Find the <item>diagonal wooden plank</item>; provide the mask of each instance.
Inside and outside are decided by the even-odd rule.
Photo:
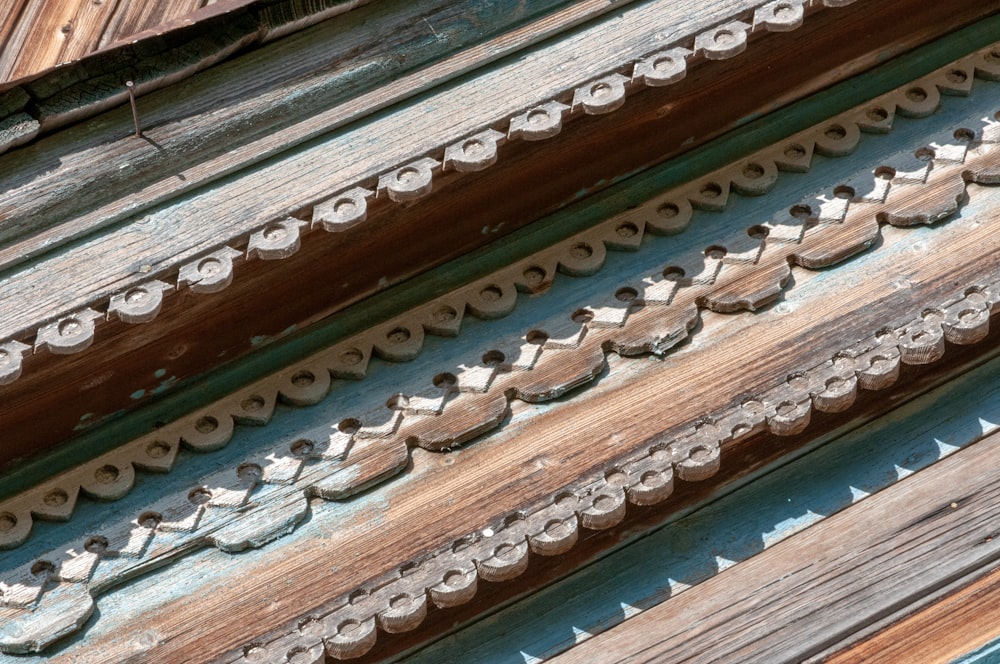
[[[799,661],[847,637],[870,621],[903,606],[926,593],[1000,557],[1000,542],[996,538],[996,520],[1000,515],[1000,488],[995,481],[995,469],[1000,453],[1000,437],[996,434],[867,500],[862,507],[845,511],[681,594],[550,660],[559,664],[582,662],[632,662],[675,661],[760,662]]]

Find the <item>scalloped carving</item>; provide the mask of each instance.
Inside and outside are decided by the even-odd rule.
[[[100,534],[94,555],[78,561],[77,544],[42,558],[0,580],[0,606],[21,611],[16,620],[26,634],[52,610],[85,619],[92,605],[90,594],[128,576],[126,559],[139,565],[159,531],[231,551],[260,546],[293,529],[308,511],[307,494],[340,500],[404,470],[410,445],[446,451],[498,426],[512,397],[534,402],[551,399],[592,380],[605,366],[605,354],[665,353],[688,334],[703,307],[723,312],[754,308],[774,298],[784,285],[790,261],[808,267],[828,265],[869,247],[878,236],[880,223],[931,223],[958,210],[966,182],[992,183],[1000,149],[993,123],[983,130],[902,155],[813,200],[794,205],[773,219],[638,284],[618,289],[601,308],[581,309],[491,348],[456,375],[440,374],[423,394],[393,396],[384,406],[303,435],[302,439],[260,453],[239,466],[202,479],[184,495],[170,497]],[[373,620],[387,629],[411,629],[420,610],[404,611],[425,592],[445,606],[465,601],[474,591],[474,573],[496,581],[519,575],[529,546],[554,554],[571,546],[578,522],[591,529],[610,528],[622,519],[628,502],[650,504],[668,498],[675,478],[698,482],[719,470],[721,444],[765,427],[777,435],[797,434],[807,426],[813,408],[834,413],[850,407],[858,386],[879,390],[893,383],[900,363],[923,364],[938,360],[943,342],[972,343],[985,336],[991,314],[1000,308],[1000,281],[929,310],[922,317],[860,343],[729,410],[702,417],[684,433],[625,460],[596,480],[584,479],[554,503],[506,524],[496,535],[471,537],[467,548],[447,551],[457,576],[436,579],[408,574],[405,588],[387,582],[393,594],[384,598],[381,590],[337,613],[336,630],[326,632],[329,653],[355,657],[370,645]],[[8,548],[25,540],[32,518],[68,519],[78,491],[110,501],[130,490],[136,469],[167,470],[180,444],[205,452],[228,444],[237,422],[265,423],[277,397],[298,406],[317,402],[327,394],[332,376],[361,377],[373,352],[394,362],[413,358],[429,325],[439,325],[443,313],[467,310],[485,319],[509,311],[519,289],[529,290],[559,270],[579,275],[599,270],[605,247],[634,248],[650,217],[699,206],[711,209],[729,192],[727,171],[747,177],[743,163],[651,200],[557,246],[346,341],[218,403],[0,506],[0,534]],[[254,492],[275,492],[285,497],[272,513],[244,512]],[[8,653],[47,644],[37,639],[0,642]],[[753,157],[755,164],[808,138],[802,135]],[[102,565],[104,551],[114,551],[115,566]]]
[[[622,106],[630,95],[646,87],[662,87],[682,80],[687,70],[687,58],[725,59],[744,53],[757,33],[785,32],[801,26],[803,18],[818,11],[850,5],[853,0],[778,0],[759,6],[754,13],[754,25],[729,19],[701,33],[680,36],[674,44],[659,45],[657,49],[627,54],[603,72],[592,72],[596,77],[582,87],[575,83],[556,98],[511,116],[499,118],[482,132],[485,139],[473,137],[452,145],[441,145],[433,154],[415,155],[377,178],[379,191],[384,191],[393,202],[405,203],[429,194],[433,188],[433,179],[442,166],[462,172],[483,170],[496,162],[502,141],[494,138],[495,133],[511,140],[542,140],[558,135],[566,121],[583,114],[608,113]],[[226,245],[194,262],[165,268],[156,276],[165,280],[177,269],[177,287],[189,286],[194,293],[217,293],[230,284],[234,273],[233,258],[244,253]],[[315,206],[310,224],[334,233],[366,220],[370,182],[357,182],[341,187],[339,193]],[[269,221],[253,232],[245,255],[269,259],[287,258],[298,250],[300,229],[285,217]],[[977,76],[987,78],[1000,76],[1000,63],[980,56],[972,66]],[[922,108],[936,107],[937,88],[912,112],[919,114]],[[35,335],[34,346],[45,346],[45,338],[38,340],[41,329],[27,330],[17,340]],[[137,317],[133,322],[150,322],[160,310],[154,309]],[[20,373],[13,370],[0,374],[0,383],[16,380]],[[473,147],[470,155],[459,154],[475,138],[484,148]],[[111,296],[118,312],[122,297],[128,297],[130,290]],[[96,301],[90,307],[101,311],[111,306]],[[573,98],[572,107],[557,100]],[[235,245],[236,239],[226,241]]]

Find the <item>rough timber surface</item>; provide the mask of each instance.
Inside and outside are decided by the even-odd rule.
[[[848,664],[855,661],[878,664],[895,662],[900,651],[921,662],[953,662],[962,656],[1000,638],[1000,569],[994,566],[971,582],[938,598],[927,606],[915,611],[873,634],[831,655],[813,658],[828,664]]]
[[[156,629],[171,632],[154,648],[157,656],[240,648],[241,635],[226,630],[224,615],[253,613],[261,629],[283,634],[306,614],[337,615],[338,608],[363,578],[378,584],[380,566],[389,574],[401,564],[488,525],[501,533],[515,523],[505,517],[538,504],[595,472],[603,475],[633,449],[670,435],[671,426],[691,422],[732,403],[734,393],[753,394],[763,387],[784,383],[794,372],[815,366],[888,325],[900,325],[981,283],[990,270],[996,193],[993,188],[970,185],[959,215],[932,228],[883,229],[879,246],[851,262],[849,271],[793,271],[794,283],[781,304],[738,316],[705,315],[692,343],[662,362],[613,357],[596,388],[575,395],[557,407],[513,403],[511,416],[500,433],[458,452],[441,455],[414,449],[405,480],[366,494],[363,504],[311,504],[309,521],[280,544],[245,559],[240,574],[260,580],[254,588],[221,590],[234,580],[218,580],[208,605],[199,604],[197,625],[186,622],[186,612],[166,610],[170,625],[159,615]],[[161,563],[182,553],[202,536],[195,532],[189,541],[186,535],[169,536],[180,546],[171,552],[167,540],[157,540],[154,559]],[[517,311],[509,323],[521,330],[548,316],[544,296],[534,299],[538,306]],[[730,393],[690,380],[704,373],[706,366],[727,368]],[[144,491],[123,497],[121,512],[139,512],[163,483],[149,482]],[[94,532],[100,521],[74,521],[43,536],[41,546],[68,531]],[[278,579],[302,581],[291,594],[295,605],[275,597],[272,584]],[[670,238],[702,247],[718,231],[704,224],[697,233]],[[425,354],[414,360],[415,374],[440,372],[440,356]],[[127,569],[134,563],[120,558],[113,567],[99,566],[100,585],[110,583],[116,569]],[[581,518],[590,529],[607,527],[615,521],[597,511]],[[778,210],[801,198],[801,181],[790,189],[775,189],[784,202]],[[479,570],[485,578],[499,579],[521,570],[502,566]],[[331,518],[337,529],[316,540],[311,528],[329,528]],[[282,437],[303,429],[286,417]],[[660,403],[676,404],[667,423],[663,421]],[[585,305],[592,300],[579,291],[567,301]],[[369,527],[373,512],[385,518],[376,531]],[[257,438],[274,440],[274,429],[263,428]],[[331,418],[320,409],[312,412],[318,423]],[[874,149],[868,156],[878,163],[886,156]],[[612,271],[607,281],[619,282],[624,274]],[[277,485],[274,496],[294,496]],[[824,184],[843,181],[828,172]],[[23,556],[29,568],[37,548]],[[335,414],[345,402],[326,404]],[[827,304],[832,300],[844,303],[834,311]],[[361,595],[361,611],[371,603]],[[781,353],[791,343],[796,353]],[[408,621],[390,629],[413,627]],[[736,207],[728,212],[744,220]],[[42,600],[57,596],[50,589]]]
[[[872,64],[886,50],[905,49],[972,18],[982,7],[951,13],[931,29],[916,25],[873,34],[850,53],[832,35],[854,22],[872,20],[872,12],[889,11],[888,5],[852,11],[852,7],[822,12],[794,33],[769,35],[759,43],[770,44],[751,65],[762,73],[784,61],[790,47],[812,66],[791,69],[807,83],[769,77],[738,98],[745,106],[725,103],[727,118],[670,107],[670,112],[703,124],[696,127],[670,121],[662,132],[647,125],[669,121],[655,89],[639,95],[625,124],[616,117],[621,111],[572,123],[578,135],[527,147],[522,141],[488,173],[445,179],[442,192],[412,206],[389,206],[372,223],[317,241],[318,231],[303,239],[303,253],[290,259],[301,265],[308,251],[314,258],[291,278],[281,277],[282,287],[296,296],[282,298],[287,307],[268,307],[266,316],[248,317],[251,297],[272,290],[279,267],[237,263],[235,284],[219,295],[166,292],[163,321],[176,327],[143,332],[139,339],[157,338],[146,354],[125,339],[131,331],[118,322],[96,321],[96,343],[88,352],[107,351],[107,364],[95,368],[89,361],[39,354],[27,358],[23,372],[36,375],[32,384],[5,389],[20,406],[6,411],[19,421],[6,423],[13,455],[35,450],[71,433],[87,415],[93,422],[134,405],[133,393],[148,394],[162,386],[148,377],[163,369],[178,382],[204,371],[211,363],[245,354],[253,347],[248,337],[267,338],[308,322],[506,232],[579,195],[581,187],[599,187],[626,172],[707,139],[744,118],[847,74],[842,67],[831,72],[838,57],[852,61],[852,70]],[[134,223],[79,243],[6,276],[13,302],[28,298],[5,319],[7,334],[29,343],[33,320],[59,321],[54,305],[70,316],[74,307],[102,312],[108,298],[155,277],[171,281],[177,261],[200,261],[206,246],[224,235],[241,237],[293,205],[281,191],[300,191],[302,203],[333,192],[335,178],[372,177],[380,171],[370,162],[349,163],[332,158],[328,140],[283,159],[276,158],[259,166],[252,178],[234,178],[183,203],[164,204]],[[39,395],[50,393],[56,374],[63,389],[76,392],[98,377],[109,377],[126,375],[117,391],[83,390],[92,401],[80,401],[77,412],[60,411],[44,441],[27,433]],[[749,82],[739,69],[717,60],[701,67],[673,92],[704,87],[722,96],[736,81]],[[365,137],[398,142],[396,124],[383,117],[330,140],[342,147]],[[221,333],[205,334],[196,312],[209,310],[230,323]],[[68,303],[65,290],[52,288],[72,271],[74,282],[89,285]],[[496,96],[516,100],[503,90],[515,83],[502,78],[506,70],[499,68],[488,73],[497,83]],[[110,358],[125,348],[138,361],[153,356],[159,360],[137,367]],[[395,270],[384,270],[369,256],[395,252],[399,259]],[[565,78],[550,76],[548,89],[534,80],[529,86],[535,95],[551,94]],[[105,269],[101,262],[111,257],[120,262],[123,250],[130,256],[125,272]],[[631,18],[655,32],[649,9],[637,8]],[[587,156],[611,144],[629,148],[612,150],[607,159],[593,161]],[[543,171],[560,173],[559,179],[546,178],[547,188],[528,186]],[[416,151],[432,146],[434,138],[425,132],[412,132],[427,144],[400,147]],[[115,219],[115,212],[99,207],[90,212],[97,218]],[[489,119],[462,115],[468,129]],[[163,227],[171,227],[171,245],[162,245]],[[505,186],[531,195],[502,196]],[[162,173],[162,163],[147,161],[150,172]],[[448,223],[451,236],[433,231]],[[73,221],[58,226],[72,235]],[[589,162],[595,170],[568,167]],[[434,96],[426,98],[428,108],[437,108]],[[189,135],[189,127],[165,129]],[[686,97],[700,107],[704,97]],[[207,172],[226,171],[216,163]],[[640,43],[648,33],[634,34]],[[600,59],[599,50],[586,56]]]

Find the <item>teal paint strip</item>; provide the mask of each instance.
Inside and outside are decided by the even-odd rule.
[[[173,393],[78,437],[70,445],[17,465],[17,472],[8,471],[0,479],[0,498],[13,495],[60,471],[76,466],[153,429],[155,423],[172,421],[228,394],[239,386],[258,380],[335,342],[454,289],[460,284],[483,276],[582,230],[644,199],[650,190],[662,190],[695,178],[875,96],[882,94],[995,41],[1000,31],[1000,14],[989,18],[885,64],[742,127],[664,165],[624,178],[618,185],[568,207],[486,247],[372,297],[237,362],[227,364],[202,377],[177,383]],[[152,394],[162,394],[167,385],[151,390]]]
[[[869,424],[820,446],[790,462],[782,460],[711,503],[642,536],[578,572],[405,658],[411,664],[430,664],[444,661],[495,664],[545,660],[571,647],[580,640],[606,630],[633,615],[666,600],[839,511],[995,431],[1000,420],[1000,359],[995,359]],[[999,661],[1000,641],[990,650],[977,651],[975,659],[961,660],[962,664],[985,664]]]
[[[953,660],[952,664],[1000,664],[1000,638],[971,653],[965,655],[957,659]]]

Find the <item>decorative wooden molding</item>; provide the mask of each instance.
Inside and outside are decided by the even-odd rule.
[[[901,154],[813,199],[801,202],[771,221],[719,238],[700,255],[684,256],[657,275],[622,286],[602,302],[484,350],[481,357],[468,358],[461,373],[437,375],[425,394],[399,395],[393,406],[375,405],[370,411],[344,418],[340,426],[362,439],[389,436],[400,446],[415,444],[434,451],[455,446],[495,426],[506,411],[509,393],[529,402],[550,400],[591,379],[604,365],[605,352],[663,354],[685,338],[702,308],[724,313],[758,308],[781,292],[792,262],[807,268],[823,268],[869,247],[877,237],[879,224],[931,223],[955,210],[957,194],[949,191],[934,201],[938,207],[928,215],[930,196],[920,199],[924,208],[913,211],[885,203],[890,190],[908,198],[914,186],[944,188],[948,179],[964,190],[963,178],[993,183],[990,148],[997,140],[996,125],[989,124],[980,133],[965,127],[911,154]],[[372,356],[391,362],[407,362],[422,352],[424,335],[457,336],[466,313],[483,320],[505,317],[515,308],[519,293],[544,294],[559,273],[580,277],[596,274],[604,264],[606,251],[637,251],[647,231],[658,235],[679,233],[688,227],[695,209],[721,212],[731,191],[743,196],[762,196],[774,187],[781,172],[808,172],[814,151],[833,158],[851,153],[866,132],[890,132],[895,112],[925,118],[938,107],[939,98],[924,92],[961,78],[966,92],[971,88],[976,60],[965,60],[863,105],[693,182],[664,193],[558,245],[344,341],[174,423],[35,488],[0,503],[0,511],[18,524],[0,532],[0,549],[19,546],[29,535],[33,518],[68,520],[82,485],[86,496],[109,501],[129,491],[134,471],[169,472],[180,446],[204,453],[227,445],[237,425],[266,425],[278,400],[300,407],[324,400],[334,379],[363,380]],[[231,280],[233,251],[222,251],[184,267],[185,282],[193,289],[213,293]],[[154,279],[116,299],[112,311],[125,321],[146,318],[159,307],[168,284]],[[61,349],[91,343],[95,313],[89,312],[47,327],[46,338]],[[292,219],[256,240],[256,251],[284,251],[301,222]],[[453,431],[441,425],[439,416],[450,402],[458,411],[474,405],[486,420]],[[312,456],[340,461],[355,440],[347,435],[329,450],[322,439],[311,442],[327,450]],[[118,469],[119,479],[107,487],[91,482],[91,472],[104,466]],[[364,483],[323,492],[330,499],[343,499],[364,487]],[[403,417],[432,416],[432,423],[400,428]],[[52,512],[49,495],[54,487],[67,498]],[[519,370],[545,377],[523,384]],[[578,358],[571,362],[558,350],[574,350]],[[964,163],[970,144],[975,162]],[[543,350],[553,351],[541,364]]]
[[[549,502],[510,515],[503,521],[470,533],[390,575],[368,580],[365,587],[331,602],[333,610],[323,615],[303,617],[284,635],[266,643],[248,643],[242,657],[223,658],[218,661],[280,661],[298,651],[325,651],[338,660],[362,656],[376,643],[377,627],[391,634],[416,628],[426,614],[428,597],[439,608],[461,605],[475,596],[478,578],[494,582],[512,580],[526,569],[529,551],[546,557],[566,552],[578,541],[580,527],[597,531],[615,526],[624,518],[628,504],[642,506],[660,503],[672,494],[675,480],[701,481],[719,471],[722,445],[753,434],[765,428],[778,435],[800,434],[808,425],[812,411],[841,412],[851,407],[859,388],[878,391],[895,383],[901,364],[928,364],[942,358],[945,340],[959,344],[975,343],[986,335],[991,317],[1000,311],[1000,274],[993,274],[987,288],[969,287],[966,294],[928,309],[926,314],[901,326],[884,329],[820,365],[795,373],[784,383],[724,411],[708,414],[699,421],[685,425],[685,433],[653,444],[554,495]],[[313,629],[301,630],[304,620]]]
[[[880,223],[904,226],[932,223],[957,211],[967,183],[996,184],[1000,125],[990,122],[980,132],[962,128],[949,137],[840,185],[809,207],[798,204],[768,223],[754,227],[742,242],[710,246],[685,274],[672,267],[634,287],[624,285],[606,305],[575,312],[565,327],[546,327],[488,351],[479,364],[458,375],[437,375],[432,393],[395,397],[372,417],[351,418],[304,435],[287,449],[262,450],[239,466],[208,477],[184,495],[164,499],[126,523],[118,522],[84,542],[16,569],[0,585],[8,626],[0,648],[10,652],[35,651],[78,628],[92,611],[92,596],[144,568],[150,556],[177,556],[208,543],[228,552],[260,546],[290,531],[308,512],[307,494],[337,500],[401,471],[412,445],[437,451],[466,441],[497,426],[514,396],[531,402],[550,399],[594,378],[612,349],[622,355],[666,352],[684,338],[703,308],[724,312],[755,308],[780,293],[793,261],[805,267],[825,266],[867,248],[878,238]],[[851,406],[858,387],[880,390],[893,382],[900,363],[926,364],[940,359],[944,341],[971,344],[985,336],[990,316],[1000,309],[1000,276],[994,275],[900,326],[894,325],[752,398],[678,427],[680,433],[631,453],[596,477],[585,477],[550,500],[437,552],[404,574],[375,584],[378,590],[344,599],[310,635],[292,634],[266,646],[280,650],[325,648],[335,657],[357,656],[374,643],[376,619],[387,632],[411,630],[422,619],[427,594],[440,607],[463,603],[475,592],[475,579],[506,580],[523,571],[529,549],[546,556],[564,552],[576,541],[578,525],[597,530],[618,524],[628,503],[655,504],[670,496],[675,475],[686,481],[702,480],[718,470],[721,445],[765,428],[780,436],[797,433],[807,426],[812,409],[835,413]],[[503,315],[514,307],[517,288],[536,292],[558,265],[569,274],[591,274],[602,265],[604,242],[635,248],[651,216],[675,220],[687,205],[716,209],[729,187],[710,179],[654,200],[560,246],[543,261],[529,261],[458,292],[462,299],[434,301],[418,312],[437,321],[437,332],[455,332],[465,307],[483,319]],[[412,358],[420,349],[424,326],[393,323],[340,345],[278,375],[276,392],[293,405],[316,403],[327,394],[331,377],[360,377],[373,352],[392,361]],[[166,429],[129,445],[128,453],[148,456],[150,470],[168,468],[180,439],[194,449],[217,449],[230,439],[235,418],[265,422],[276,397],[247,393]],[[81,489],[92,495],[114,500],[127,492],[134,478],[133,461],[89,464]],[[825,124],[813,139],[817,148],[838,155],[860,136],[840,123]],[[40,491],[46,518],[68,518],[77,491],[49,485]],[[5,532],[28,536],[19,514],[2,512]],[[771,169],[751,160],[734,177],[756,180]],[[923,86],[913,85],[902,94],[915,103],[929,96]],[[269,485],[274,494],[267,502],[249,502],[254,491]]]
[[[753,25],[727,19],[707,31],[683,36],[660,47],[627,53],[619,60],[609,64],[605,74],[594,77],[594,72],[579,72],[565,76],[568,86],[557,98],[492,121],[488,127],[467,137],[454,137],[430,153],[407,158],[401,164],[372,178],[340,185],[344,189],[315,204],[300,205],[302,218],[291,222],[285,214],[232,239],[229,244],[199,251],[199,256],[192,261],[188,255],[177,265],[158,265],[155,271],[129,276],[123,291],[88,303],[88,307],[104,312],[111,308],[110,300],[117,301],[150,277],[166,282],[175,281],[179,290],[187,285],[196,293],[218,292],[230,283],[224,279],[206,287],[198,277],[192,281],[192,271],[205,260],[216,261],[221,251],[233,257],[222,261],[227,272],[231,261],[242,255],[284,259],[294,254],[300,243],[291,240],[279,250],[260,253],[260,238],[280,228],[292,235],[309,235],[301,230],[289,230],[288,223],[304,222],[336,233],[364,220],[370,198],[385,195],[393,202],[404,203],[426,196],[432,191],[434,178],[450,168],[460,172],[481,170],[496,162],[500,134],[510,139],[540,140],[557,135],[563,124],[581,116],[607,113],[620,108],[628,97],[648,87],[660,87],[680,80],[691,64],[741,55],[757,34],[788,31],[801,24],[801,17],[845,3],[816,0],[790,3],[780,0],[753,5]],[[960,65],[967,78],[957,82],[942,76],[932,83],[946,93],[960,93],[971,85],[973,70],[981,76],[996,78],[1000,73],[996,51],[986,50]],[[40,328],[16,324],[0,331],[7,341],[30,342],[34,336],[36,349],[45,346],[36,341]],[[932,112],[937,91],[932,89],[919,101],[903,98],[894,100],[904,113]],[[70,312],[45,311],[45,316],[56,324],[74,315]],[[646,44],[658,42],[657,34],[638,42]],[[471,148],[475,156],[455,159]],[[737,16],[749,11],[740,4]],[[10,356],[13,364],[20,359],[16,353]],[[148,315],[141,317],[143,323],[154,319]],[[257,238],[247,246],[245,237]],[[9,375],[20,375],[16,368]],[[629,77],[617,72],[629,71]]]

